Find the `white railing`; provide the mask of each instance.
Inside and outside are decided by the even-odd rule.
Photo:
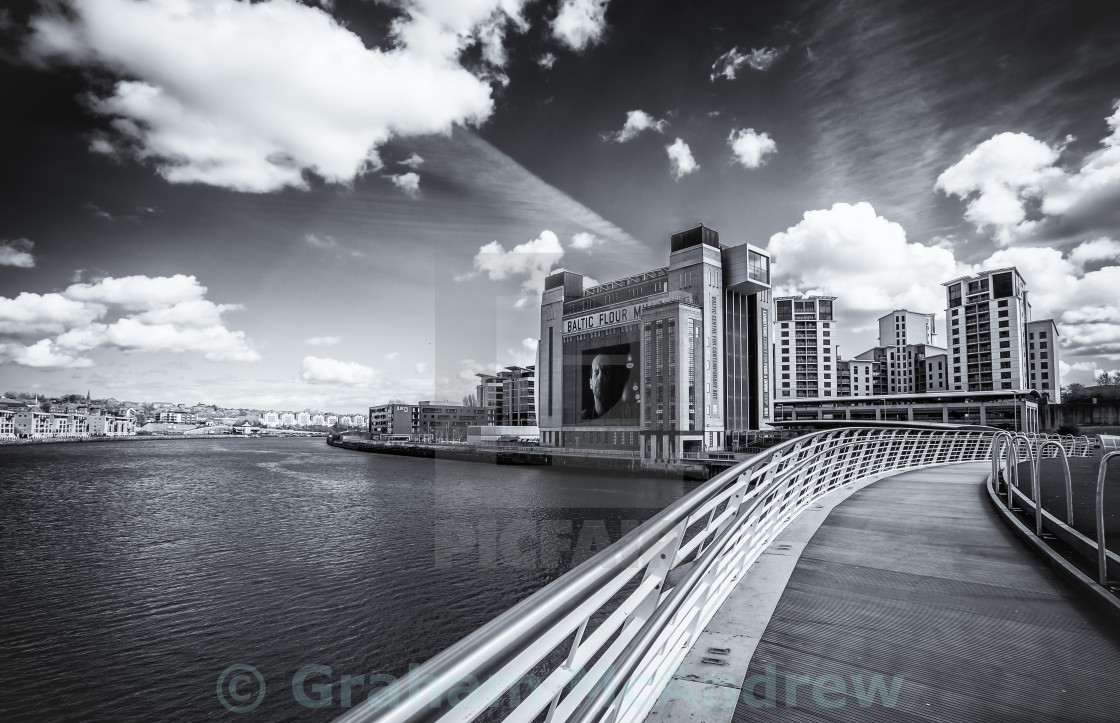
[[[1040,445],[1045,446],[1046,450],[1043,456],[1050,458],[1059,456],[1057,450],[1053,445],[1045,445],[1046,442],[1056,442],[1065,452],[1067,457],[1092,457],[1097,443],[1094,439],[1084,435],[1078,436],[1041,433],[1022,434],[1028,440],[1033,454]],[[1026,461],[1027,457],[1021,457],[1020,461]]]
[[[1097,562],[1099,584],[1108,587],[1110,577],[1120,577],[1120,556],[1107,550],[1104,523],[1104,488],[1108,465],[1114,459],[1120,460],[1120,451],[1104,451],[1098,464],[1094,506],[1095,540],[1074,529],[1072,481],[1068,458],[1063,445],[1057,440],[1044,440],[1034,448],[1034,455],[1023,457],[1023,449],[1031,445],[1027,435],[999,432],[993,442],[991,463],[993,491],[998,498],[1001,484],[1006,488],[1006,505],[1010,511],[1026,510],[1034,520],[1035,535],[1041,538],[1045,533],[1057,537],[1081,554]],[[1063,465],[1064,481],[1064,521],[1041,505],[1041,460],[1048,456],[1060,457]],[[1028,461],[1031,483],[1029,495],[1020,488],[1019,464],[1012,463],[1012,457],[1019,461]],[[1051,455],[1044,454],[1047,449],[1055,450]],[[1017,501],[1023,508],[1016,508]]]
[[[543,715],[545,721],[639,721],[646,716],[684,656],[730,592],[764,550],[797,515],[829,491],[873,475],[935,465],[992,459],[994,432],[879,427],[838,429],[813,433],[779,445],[716,476],[615,543],[376,694],[339,719],[339,723],[496,720],[525,723]]]

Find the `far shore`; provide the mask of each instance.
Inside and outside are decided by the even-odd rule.
[[[326,437],[328,433],[311,433],[304,435],[253,435],[231,434],[195,435],[173,434],[118,436],[114,437],[57,438],[41,439],[0,439],[0,447],[9,447],[48,444],[93,443],[169,440],[264,439],[322,438]]]

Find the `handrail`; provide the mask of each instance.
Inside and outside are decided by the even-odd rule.
[[[1067,524],[1073,526],[1072,480],[1068,460],[1065,449],[1060,442],[1053,440],[1043,440],[1036,446],[1036,456],[1031,470],[1032,474],[1032,492],[1035,505],[1035,518],[1036,536],[1042,536],[1042,522],[1041,477],[1041,462],[1044,450],[1051,445],[1059,450],[1063,465],[1065,480],[1067,519]]]
[[[1020,486],[1019,464],[1022,458],[1019,447],[1020,443],[1027,445],[1026,461],[1030,464],[1030,473],[1033,480],[1035,465],[1034,460],[1030,453],[1030,441],[1024,434],[1014,434],[1011,441],[1014,463],[1012,466],[1012,475],[1015,489]],[[1013,505],[1013,494],[1011,486],[1009,484],[1008,495],[1008,504],[1009,510]]]
[[[1104,484],[1109,462],[1114,458],[1120,458],[1120,451],[1105,453],[1099,462],[1095,501],[1096,541],[1097,546],[1099,581],[1101,585],[1107,587],[1108,578],[1107,563],[1107,552],[1104,527],[1104,510],[1103,506],[1104,494]]]
[[[616,542],[351,710],[339,722],[401,723],[432,720],[471,721],[509,691],[511,708],[505,721],[531,721],[547,709],[547,721],[597,720],[606,712],[626,723],[644,718],[679,662],[734,586],[768,545],[799,513],[829,491],[875,474],[932,465],[987,460],[994,431],[934,430],[926,428],[855,428],[823,430],[782,443],[717,475]],[[543,669],[542,678],[528,696],[521,697],[521,679]],[[633,581],[627,595],[611,609],[605,606]],[[588,621],[599,613],[606,616],[590,633]],[[630,694],[635,686],[650,694],[634,701]]]

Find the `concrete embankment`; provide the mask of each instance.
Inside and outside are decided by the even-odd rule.
[[[699,466],[668,463],[660,463],[655,466],[643,465],[642,460],[630,457],[557,454],[545,449],[528,448],[521,450],[491,449],[462,445],[447,445],[410,442],[386,442],[328,437],[327,442],[331,446],[366,452],[435,459],[442,459],[501,465],[536,465],[601,471],[633,475],[702,478],[706,475],[706,470]]]

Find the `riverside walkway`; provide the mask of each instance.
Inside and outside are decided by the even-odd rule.
[[[759,575],[748,575],[710,621],[647,721],[982,721],[1120,721],[1120,630],[1034,554],[997,514],[983,484],[992,470],[987,463],[968,463],[903,472],[869,484],[807,523],[820,529],[790,526],[758,561]],[[760,579],[770,588],[770,602],[759,591]]]

